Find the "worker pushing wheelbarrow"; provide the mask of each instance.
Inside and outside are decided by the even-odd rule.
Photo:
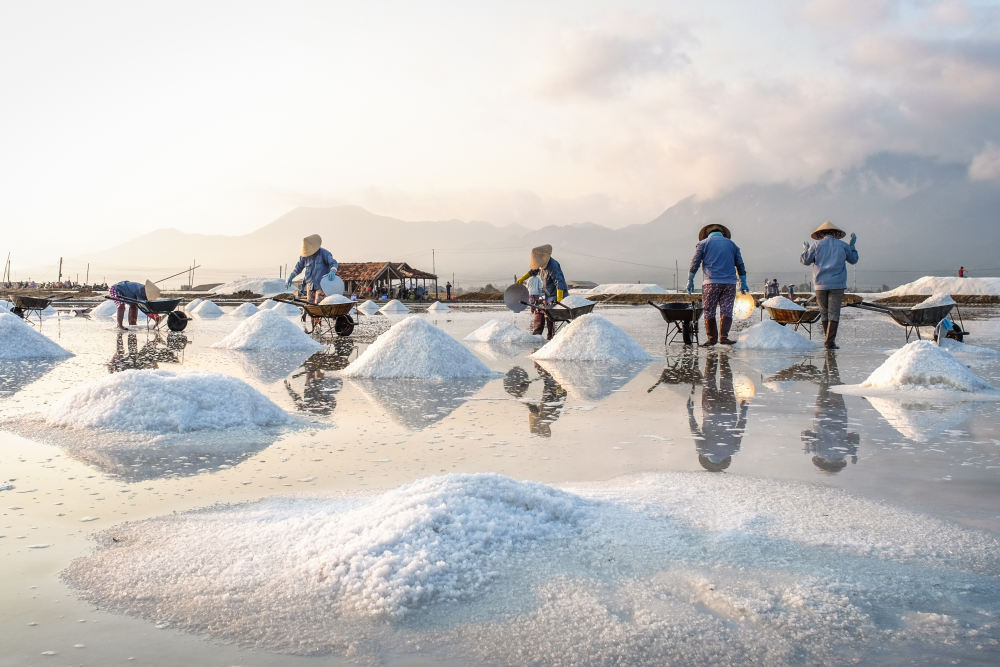
[[[560,264],[552,256],[552,246],[548,244],[531,249],[529,259],[529,271],[516,282],[523,286],[527,280],[528,304],[532,308],[534,315],[532,334],[541,336],[543,329],[547,329],[547,338],[552,339],[558,322],[563,322],[574,318],[584,312],[573,313],[587,308],[592,311],[592,305],[579,308],[570,308],[560,304],[568,289]],[[557,306],[568,312],[555,312]]]
[[[152,328],[158,329],[165,321],[169,330],[179,332],[186,328],[189,318],[185,313],[176,310],[182,299],[159,299],[162,290],[154,283],[147,279],[145,284],[127,281],[122,281],[112,286],[106,299],[114,301],[117,306],[117,329],[127,330],[123,323],[126,309],[128,307],[128,326],[136,325],[139,310],[147,316],[147,329],[152,323]]]

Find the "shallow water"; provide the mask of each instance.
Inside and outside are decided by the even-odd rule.
[[[110,323],[71,318],[45,320],[42,330],[77,356],[59,362],[0,362],[0,481],[10,480],[14,488],[1,491],[0,558],[7,576],[0,580],[5,605],[0,610],[0,665],[73,664],[280,664],[381,660],[388,664],[530,662],[533,656],[470,654],[439,626],[433,606],[405,643],[366,635],[369,649],[303,657],[286,647],[255,650],[237,645],[261,642],[220,632],[189,633],[136,616],[99,611],[59,578],[72,560],[95,551],[90,535],[132,522],[210,506],[294,494],[369,495],[437,474],[489,472],[561,486],[616,480],[616,494],[628,498],[629,474],[688,471],[697,477],[669,478],[682,485],[701,478],[804,483],[803,504],[809,488],[845,490],[858,498],[983,531],[977,539],[988,542],[1000,532],[1000,440],[997,402],[964,403],[878,400],[832,393],[830,385],[859,383],[904,342],[902,330],[874,312],[846,311],[836,354],[689,350],[663,344],[664,324],[653,308],[608,308],[597,311],[620,326],[658,358],[650,364],[536,363],[527,358],[531,348],[477,344],[469,347],[504,378],[441,382],[416,380],[364,381],[339,378],[337,372],[364,350],[365,343],[342,338],[319,354],[240,354],[210,348],[241,322],[231,318],[195,319],[183,334],[157,338],[142,327],[118,336]],[[243,379],[297,417],[292,427],[255,434],[252,440],[220,433],[176,439],[120,438],[47,428],[35,415],[71,387],[126,368],[217,370]],[[863,664],[997,662],[995,630],[978,628],[974,640],[952,634],[856,656]],[[526,328],[528,316],[496,311],[456,309],[442,316],[422,315],[460,339],[491,318],[506,318]],[[1000,320],[993,311],[965,309],[975,345],[1000,348]],[[615,606],[583,585],[559,577],[531,590],[553,588],[554,599]],[[763,582],[765,568],[751,560],[717,576],[742,584]],[[977,375],[1000,387],[1000,359],[962,359]],[[1000,611],[997,603],[979,600],[967,609],[982,625]],[[503,628],[504,642],[471,622],[467,633],[500,644],[519,641],[516,630]],[[645,663],[642,652],[621,638],[623,663]],[[740,622],[702,600],[708,615],[739,627]],[[813,658],[793,652],[773,663],[806,664]],[[375,331],[399,319],[377,315]],[[605,665],[611,658],[595,651],[589,661]],[[709,659],[705,653],[689,655],[688,665]]]

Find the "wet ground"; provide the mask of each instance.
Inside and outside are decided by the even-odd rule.
[[[72,560],[93,552],[92,534],[130,522],[211,506],[290,494],[373,493],[441,473],[488,472],[555,485],[609,480],[640,472],[673,471],[807,482],[996,534],[1000,532],[1000,402],[969,403],[871,400],[829,392],[831,385],[860,383],[904,341],[902,329],[875,313],[848,310],[840,330],[842,350],[804,353],[698,350],[664,344],[665,325],[653,308],[611,308],[597,311],[626,330],[657,358],[649,364],[535,363],[527,357],[532,348],[479,345],[470,348],[503,378],[446,382],[411,380],[347,380],[336,373],[364,350],[366,337],[334,340],[319,354],[242,354],[210,348],[240,323],[228,317],[194,320],[184,333],[158,336],[139,326],[127,334],[115,333],[111,323],[70,317],[45,320],[41,330],[77,356],[58,362],[0,362],[0,481],[14,486],[0,492],[0,593],[0,665],[338,664],[352,659],[339,656],[304,657],[229,645],[129,616],[98,611],[59,578]],[[298,418],[295,427],[247,441],[218,434],[175,441],[130,436],[119,441],[49,428],[34,416],[71,387],[126,368],[207,369],[241,377]],[[878,664],[994,663],[1000,656],[988,643],[983,647],[942,644],[937,651],[872,657]],[[422,315],[460,339],[494,316],[527,326],[527,316],[479,307],[438,316]],[[964,308],[973,344],[1000,349],[1000,316],[994,310]],[[962,358],[977,375],[1000,387],[1000,362],[995,358]],[[379,655],[386,664],[424,664],[425,650]],[[373,317],[369,334],[392,323],[381,315]]]

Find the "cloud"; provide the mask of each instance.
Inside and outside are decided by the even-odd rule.
[[[883,23],[891,19],[896,13],[899,2],[895,0],[811,0],[802,5],[800,11],[805,18],[817,26],[829,28],[842,28],[867,27]]]
[[[971,180],[977,181],[992,180],[1000,181],[1000,147],[989,141],[983,151],[974,157],[969,167],[968,173]]]

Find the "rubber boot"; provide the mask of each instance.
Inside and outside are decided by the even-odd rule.
[[[733,318],[724,316],[721,319],[721,327],[719,343],[725,345],[733,345],[736,341],[731,340],[728,336],[733,322]]]
[[[828,321],[827,328],[825,346],[828,349],[839,349],[835,341],[839,323],[838,321]]]
[[[824,336],[824,339],[827,333],[828,327],[828,320],[823,319],[822,321],[821,319],[821,324]]]
[[[708,337],[706,341],[700,345],[702,347],[710,347],[716,345],[718,342],[718,334],[717,319],[705,319],[705,329]]]

